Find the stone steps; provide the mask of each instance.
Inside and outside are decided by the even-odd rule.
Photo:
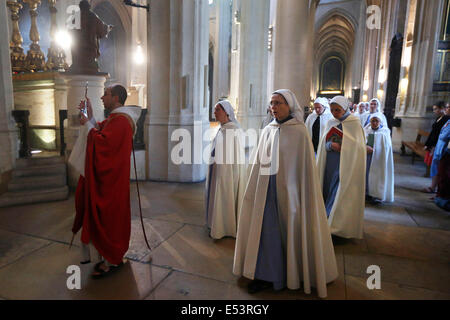
[[[67,185],[67,178],[65,174],[56,174],[58,175],[38,176],[15,177],[9,182],[8,187],[8,191],[13,192],[18,192],[28,190],[33,190],[47,188],[55,188]]]
[[[22,177],[41,176],[45,176],[59,174],[66,174],[66,163],[56,163],[58,164],[36,165],[27,167],[19,168],[14,169],[13,174],[13,178]]]
[[[69,195],[69,189],[67,185],[67,168],[63,157],[57,156],[55,157],[50,157],[19,159],[16,162],[16,167],[13,171],[11,180],[8,185],[8,191],[0,196],[0,207],[28,204],[61,200],[67,199]]]
[[[36,203],[47,202],[67,199],[69,195],[69,189],[67,185],[66,186],[55,188],[49,188],[38,190],[30,190],[14,192],[8,192],[0,196],[0,207],[5,207],[9,206],[29,204]]]
[[[25,168],[35,166],[42,166],[60,164],[64,164],[65,162],[64,157],[62,156],[55,156],[53,157],[34,158],[18,159],[16,161],[16,167],[17,169],[21,168]]]

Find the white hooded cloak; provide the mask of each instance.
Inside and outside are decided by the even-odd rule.
[[[392,145],[389,127],[382,127],[374,131],[369,124],[365,129],[366,141],[369,134],[374,134],[374,141],[373,152],[370,165],[368,183],[368,195],[381,200],[381,201],[392,202],[394,201],[394,166]],[[371,116],[380,118],[381,114],[374,114]]]
[[[381,113],[381,102],[376,97],[369,102],[375,101],[377,104],[377,109],[375,113],[372,113],[368,112],[361,117],[361,123],[363,127],[363,128],[369,124],[370,123],[366,124],[368,118],[373,116],[375,114],[379,114],[381,118],[380,119],[384,127],[387,127],[387,120],[384,114]]]
[[[328,220],[332,234],[345,238],[356,238],[361,239],[363,236],[363,223],[365,203],[366,150],[366,144],[364,131],[361,126],[359,119],[353,115],[349,115],[345,120],[341,122],[335,118],[330,120],[319,144],[317,162],[322,191],[327,154],[326,147],[326,133],[333,127],[337,126],[342,122],[343,136],[340,154],[339,175],[339,185],[333,205]],[[346,111],[349,106],[342,106]]]
[[[211,228],[211,237],[215,239],[220,239],[226,236],[236,237],[238,214],[239,207],[242,202],[243,195],[245,188],[245,151],[243,148],[243,137],[242,130],[234,115],[234,111],[229,101],[225,100],[218,102],[229,116],[231,121],[221,126],[214,140],[212,149],[215,149],[215,157],[210,159],[212,166],[211,175],[209,170],[207,171],[205,196],[207,223],[208,227]]]
[[[317,98],[314,103],[318,103],[322,105],[324,107],[324,111],[323,112],[320,116],[320,136],[321,138],[324,133],[324,131],[328,121],[329,120],[333,118],[333,116],[330,111],[330,106],[329,108],[328,100],[325,98]],[[318,115],[315,110],[307,117],[305,124],[312,139],[313,134],[312,129],[313,125],[316,120],[318,116]]]
[[[258,259],[258,253],[269,181],[271,173],[276,173],[276,189],[280,230],[286,261],[287,274],[286,284],[289,289],[299,289],[302,281],[305,293],[311,293],[311,287],[317,287],[319,297],[326,297],[327,291],[326,284],[336,279],[338,274],[335,256],[316,168],[312,143],[306,127],[301,119],[301,111],[294,95],[286,90],[280,90],[275,93],[283,94],[291,109],[291,114],[294,118],[280,124],[275,120],[265,127],[261,136],[254,159],[251,159],[249,180],[246,188],[239,221],[234,260],[233,273],[238,276],[242,275],[253,280]],[[271,150],[269,159],[270,163],[257,156],[265,150]],[[271,166],[279,170],[270,171]]]

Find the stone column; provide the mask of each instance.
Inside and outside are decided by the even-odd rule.
[[[214,63],[213,96],[213,104],[220,98],[229,96],[230,90],[230,75],[229,70],[230,66],[229,62],[232,18],[232,2],[229,0],[221,0],[216,2],[216,24],[215,33],[216,45],[214,49]]]
[[[78,136],[80,126],[79,119],[79,112],[78,107],[81,100],[84,100],[86,80],[88,83],[88,97],[91,101],[92,106],[95,119],[98,121],[104,120],[104,109],[103,104],[100,98],[104,93],[104,85],[106,78],[104,75],[77,75],[65,74],[65,80],[67,84],[67,110],[68,119],[67,128],[65,128],[66,152],[66,158],[68,159]],[[76,187],[79,175],[69,164],[69,187]]]
[[[276,22],[274,28],[274,72],[273,76],[274,80],[274,89],[284,88],[292,90],[296,95],[301,106],[309,106],[310,100],[311,73],[312,55],[309,50],[314,46],[313,39],[312,24],[310,20],[315,18],[311,14],[310,5],[310,1],[287,0],[277,1]],[[316,5],[316,2],[312,1],[311,5]]]
[[[202,161],[203,145],[203,134],[209,127],[207,103],[208,51],[208,0],[193,0],[177,1],[156,0],[150,2],[151,9],[148,18],[148,41],[151,57],[148,67],[148,99],[150,103],[150,114],[146,120],[146,125],[148,137],[147,177],[152,180],[178,182],[193,182],[205,180],[206,166]],[[188,159],[180,164],[175,163],[172,156],[173,148],[180,144],[181,139],[187,143],[183,153]],[[175,141],[171,141],[173,133]],[[178,134],[183,135],[180,140]]]
[[[237,112],[237,118],[243,128],[259,128],[268,103],[267,96],[267,80],[269,13],[270,0],[246,0],[244,1],[238,1],[233,8],[235,17],[234,22],[235,33],[233,36],[234,48],[232,64],[232,78],[231,82],[233,86],[232,95],[232,101],[235,105]]]
[[[390,48],[391,42],[395,32],[396,7],[398,6],[397,0],[381,0],[382,20],[382,27],[378,45],[379,49],[379,61],[375,75],[377,80],[375,85],[374,92],[379,100],[384,107],[386,91],[386,83],[389,70]]]
[[[17,157],[17,130],[14,123],[11,112],[14,107],[12,82],[9,46],[0,46],[0,130],[0,193],[6,191],[6,187],[11,175],[11,171],[15,165],[15,160]],[[4,35],[8,35],[8,19],[6,2],[2,1],[0,4],[0,32]]]
[[[379,51],[380,29],[378,29],[373,25],[370,29],[365,23],[366,33],[365,43],[364,58],[364,65],[361,82],[362,84],[362,94],[363,100],[367,101],[371,99],[376,97],[378,69],[377,70],[379,55]],[[367,6],[375,5],[380,8],[381,0],[372,0],[367,2]],[[370,13],[373,15],[376,13]],[[366,17],[370,17],[367,14]]]
[[[418,129],[429,131],[434,118],[431,112],[431,107],[433,103],[442,98],[433,93],[433,84],[435,60],[438,41],[445,1],[441,0],[429,2],[410,0],[408,5],[405,28],[405,39],[402,54],[402,68],[400,76],[400,82],[396,108],[396,117],[401,118],[402,123],[400,128],[395,128],[393,135],[393,139],[394,147],[399,148],[401,140],[414,140]]]

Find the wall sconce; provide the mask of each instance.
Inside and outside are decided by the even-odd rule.
[[[380,101],[383,97],[384,95],[384,90],[380,88],[380,89],[377,90],[377,96]]]
[[[408,68],[410,66],[411,62],[412,46],[409,46],[407,45],[404,52],[401,64],[402,66]]]
[[[384,68],[385,67],[381,67],[381,69],[379,71],[378,79],[378,83],[382,84],[383,83],[386,81],[386,72]]]
[[[273,37],[273,26],[271,26],[273,25],[269,26],[268,33],[268,51],[272,51]]]
[[[55,40],[57,44],[57,45],[66,50],[70,49],[70,48],[72,44],[72,38],[70,34],[70,33],[65,30],[60,30],[55,33]]]
[[[403,78],[400,83],[400,89],[403,94],[405,94],[407,91],[409,82],[408,78]]]
[[[142,46],[139,44],[138,44],[134,53],[133,58],[134,58],[134,62],[138,65],[140,65],[144,63],[145,62],[145,58]]]
[[[237,9],[234,13],[234,20],[235,24],[240,24],[241,19],[240,15],[240,11],[238,10]]]
[[[363,102],[367,102],[368,101],[368,97],[367,94],[364,94],[363,97]]]
[[[369,89],[370,83],[368,79],[366,78],[364,81],[363,86],[363,90],[366,91]]]

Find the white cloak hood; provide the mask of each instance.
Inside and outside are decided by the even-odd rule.
[[[394,166],[391,137],[389,128],[385,127],[374,130],[369,126],[365,127],[366,140],[369,134],[374,134],[374,144],[372,157],[369,171],[368,186],[368,194],[373,197],[380,199],[381,201],[392,202],[394,201]]]
[[[343,137],[340,155],[340,163],[339,174],[340,180],[334,203],[328,219],[332,234],[346,238],[357,238],[361,239],[363,236],[363,223],[365,203],[366,150],[365,135],[358,118],[353,115],[349,115],[342,123],[343,129]],[[322,191],[327,154],[325,147],[326,143],[326,133],[333,127],[339,125],[340,121],[333,119],[328,122],[326,130],[319,144],[317,162]]]
[[[324,133],[324,131],[328,121],[334,117],[331,113],[327,98],[317,98],[315,102],[313,103],[319,103],[323,106],[325,110],[323,112],[320,117],[320,136],[321,138]],[[315,110],[307,117],[305,124],[312,139],[312,127],[318,116]]]
[[[276,183],[278,210],[282,241],[285,253],[287,272],[287,288],[292,289],[299,289],[303,283],[304,293],[311,293],[311,287],[316,287],[319,297],[326,297],[327,293],[326,284],[336,279],[338,275],[336,261],[321,190],[314,158],[314,151],[310,137],[303,122],[293,118],[282,124],[274,121],[264,128],[257,148],[258,152],[253,153],[249,169],[249,177],[240,214],[235,250],[233,273],[238,276],[243,275],[250,279],[254,279],[257,260],[266,199],[270,176],[267,169],[269,165],[256,160],[256,155],[263,150],[272,150],[270,159],[272,164],[278,163]]]

